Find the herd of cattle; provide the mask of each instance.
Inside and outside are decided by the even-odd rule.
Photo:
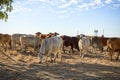
[[[25,51],[27,47],[31,47],[35,50],[39,49],[40,64],[42,62],[44,62],[43,56],[46,56],[45,61],[46,61],[49,56],[52,62],[53,61],[55,61],[57,56],[58,56],[58,53],[60,56],[62,61],[62,55],[61,57],[62,50],[65,54],[65,48],[64,50],[65,45],[66,47],[70,46],[72,48],[68,51],[74,53],[74,48],[78,50],[80,54],[80,57],[84,58],[84,54],[86,54],[88,50],[88,47],[92,46],[94,49],[97,48],[102,52],[104,51],[104,46],[108,46],[107,47],[106,51],[109,52],[110,58],[111,62],[112,61],[112,57],[114,53],[115,52],[119,53],[118,54],[116,58],[116,60],[118,60],[120,53],[120,38],[114,38],[104,37],[90,36],[86,36],[82,34],[75,36],[68,36],[66,35],[56,36],[60,34],[56,32],[47,34],[43,34],[39,32],[35,33],[35,35],[27,34],[18,34],[18,33],[10,35],[8,34],[4,34],[0,33],[0,48],[4,48],[2,49],[6,51],[9,49],[16,50],[17,46],[19,46],[21,51],[21,52]],[[52,59],[52,55],[54,55],[54,57],[52,61]]]

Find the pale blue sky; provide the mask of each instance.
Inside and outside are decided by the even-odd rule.
[[[78,32],[80,34],[82,33],[88,35],[94,35],[94,29],[98,29],[98,34],[100,37],[103,33],[103,29],[104,30],[104,34],[105,36],[116,37],[120,37],[120,0],[14,0],[13,6],[14,10],[10,13],[9,14],[9,18],[7,22],[1,21],[0,19],[0,33],[7,33],[11,34],[16,33],[20,33],[33,34],[39,31],[39,32],[44,33],[55,32],[55,31],[61,34],[62,35],[64,34],[72,36],[76,36]]]

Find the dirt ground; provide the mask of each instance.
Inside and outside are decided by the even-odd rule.
[[[21,53],[14,50],[8,50],[4,55],[1,51],[0,54],[0,80],[120,80],[120,60],[118,61],[112,60],[114,61],[109,61],[107,56],[104,57],[104,53],[100,53],[94,54],[92,53],[85,55],[84,59],[81,59],[78,52],[72,53],[64,53],[63,52],[62,57],[63,55],[62,60],[63,58],[62,63],[58,57],[56,63],[51,63],[48,61],[47,63],[41,64],[37,63],[39,62],[39,58],[37,52],[32,52],[32,51],[24,53],[26,54],[21,54]]]

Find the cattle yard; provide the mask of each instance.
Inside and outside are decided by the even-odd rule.
[[[120,61],[119,57],[120,53],[120,38],[110,38],[100,37],[82,36],[84,37],[77,36],[73,36],[73,37],[65,35],[60,36],[56,36],[60,34],[58,33],[41,34],[40,32],[37,32],[36,35],[22,34],[13,34],[12,36],[7,34],[0,34],[0,80],[120,80]],[[44,57],[47,56],[48,58],[45,63],[44,61]],[[62,55],[62,60],[61,59],[59,55],[57,55],[57,52]],[[84,56],[85,57],[80,57],[80,51]],[[54,56],[54,60],[52,62],[52,60]],[[62,54],[61,53],[62,50]]]
[[[85,55],[84,59],[81,59],[77,50],[74,50],[74,53],[68,53],[67,51],[64,53],[62,53],[63,59],[61,62],[59,58],[57,58],[57,62],[53,63],[49,62],[49,58],[48,61],[45,63],[41,64],[37,63],[39,62],[38,51],[35,51],[31,48],[29,48],[26,52],[22,53],[18,50],[9,50],[5,52],[4,53],[1,49],[0,54],[0,80],[120,80],[120,60],[116,61],[117,60],[110,61],[108,57],[104,53],[100,53],[99,51],[95,53],[90,53]],[[65,48],[68,49],[68,48],[69,47]]]

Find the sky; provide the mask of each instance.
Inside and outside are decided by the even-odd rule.
[[[92,35],[95,35],[94,30],[98,30],[98,34],[96,35],[100,36],[104,34],[104,36],[109,37],[120,37],[120,0],[12,0],[14,1],[12,5],[13,5],[13,11],[8,14],[9,16],[7,22],[0,20],[0,33],[5,33],[12,34],[17,33],[34,34],[37,32],[42,32],[40,33],[46,34],[50,32],[57,32],[61,35],[77,36],[75,35],[79,34]]]

